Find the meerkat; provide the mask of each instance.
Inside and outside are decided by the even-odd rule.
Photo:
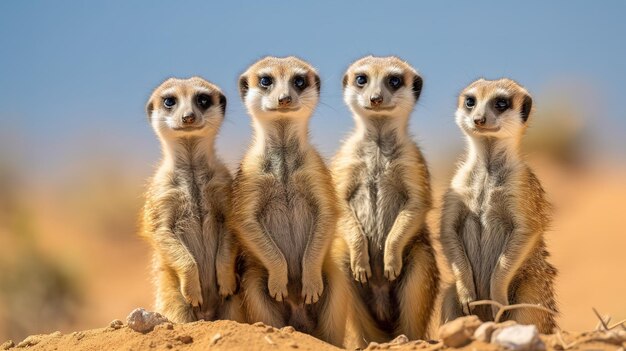
[[[249,323],[260,321],[276,327],[288,325],[338,346],[343,343],[346,319],[348,282],[332,255],[331,242],[335,239],[337,214],[335,194],[330,173],[321,157],[308,140],[308,122],[318,102],[320,89],[320,80],[316,71],[310,64],[294,57],[266,57],[252,65],[239,78],[239,87],[242,99],[251,117],[254,131],[253,141],[241,163],[233,184],[233,211],[229,222],[241,245],[246,262],[241,282],[245,309]]]
[[[441,223],[441,243],[456,281],[445,293],[442,311],[443,322],[463,315],[474,314],[484,321],[493,320],[499,308],[486,306],[470,307],[469,302],[486,299],[493,300],[504,305],[522,303],[538,304],[557,312],[557,307],[554,295],[554,281],[558,271],[547,261],[548,253],[543,235],[549,224],[550,207],[540,182],[523,160],[520,149],[520,144],[527,126],[532,107],[532,99],[526,89],[511,79],[487,80],[479,79],[463,90],[458,99],[456,122],[466,136],[468,148],[467,153],[452,181],[451,186],[445,195]],[[540,310],[527,308],[508,311],[504,317],[525,324],[535,324],[542,333],[551,333],[556,326],[555,316]]]
[[[186,79],[169,78],[154,90],[146,106],[148,119],[162,146],[163,157],[156,173],[149,183],[143,214],[143,235],[154,249],[153,265],[156,287],[156,310],[174,322],[189,322],[202,319],[207,320],[224,319],[243,320],[236,296],[232,296],[237,288],[236,271],[237,246],[234,238],[226,228],[226,219],[230,211],[231,174],[215,153],[214,143],[225,114],[226,98],[218,87],[198,77]]]
[[[353,284],[358,293],[355,303],[355,320],[359,325],[364,341],[386,341],[402,333],[412,339],[424,339],[439,289],[439,274],[429,231],[425,221],[432,204],[429,172],[424,157],[408,131],[408,121],[422,90],[423,80],[413,67],[396,57],[375,57],[369,56],[358,60],[349,67],[343,78],[344,100],[353,114],[356,126],[333,160],[332,172],[340,203],[339,229],[349,246],[349,269],[354,277]]]

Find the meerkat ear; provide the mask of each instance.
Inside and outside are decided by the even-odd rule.
[[[347,88],[346,87],[348,83],[348,74],[345,74],[343,77],[342,82],[343,88]]]
[[[532,99],[529,95],[525,95],[522,104],[520,113],[524,122],[528,120],[530,113],[532,109]]]
[[[147,116],[148,120],[151,120],[151,115],[154,109],[154,105],[152,101],[150,99],[146,105],[145,109],[146,109]]]
[[[423,80],[419,75],[415,75],[413,79],[413,85],[412,87],[413,93],[415,97],[415,101],[419,101],[418,100],[421,94],[423,84]]]
[[[318,94],[320,94],[321,88],[321,81],[319,75],[315,74],[314,76],[314,80],[316,85],[316,87]]]
[[[221,107],[223,115],[224,113],[225,115],[227,105],[227,101],[226,97],[222,94],[220,92],[219,97],[219,103]]]
[[[241,97],[245,99],[245,97],[249,89],[248,77],[243,75],[239,78],[238,86],[239,84],[239,90]]]

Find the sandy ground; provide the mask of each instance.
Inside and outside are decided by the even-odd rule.
[[[63,335],[59,332],[45,335],[37,335],[29,337],[17,345],[10,341],[3,344],[0,349],[55,350],[79,350],[90,351],[113,350],[257,350],[297,350],[328,351],[340,349],[305,334],[293,331],[290,327],[278,329],[258,323],[254,325],[242,324],[230,321],[205,322],[203,321],[186,324],[163,324],[156,327],[154,331],[144,334],[136,332],[125,326],[119,329],[108,327]],[[589,334],[565,334],[559,340],[555,335],[541,337],[549,350],[562,350],[562,339],[566,344],[567,348],[573,350],[618,350],[626,344],[621,345],[595,341],[585,342],[593,335]],[[399,350],[438,350],[451,349],[436,341],[411,341],[403,343],[370,344],[366,350],[386,349]],[[455,350],[507,350],[492,344],[475,341],[470,344]]]

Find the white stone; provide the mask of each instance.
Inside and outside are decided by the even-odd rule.
[[[154,312],[147,311],[142,308],[137,308],[128,315],[127,320],[128,327],[138,332],[145,333],[149,332],[153,330],[155,326],[163,323],[170,322],[167,318],[158,313]]]
[[[540,339],[538,329],[533,325],[515,325],[496,330],[492,336],[491,343],[505,347],[511,350],[524,351],[545,350],[546,348],[542,340]]]

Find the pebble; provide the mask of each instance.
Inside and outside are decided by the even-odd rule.
[[[178,336],[176,339],[184,344],[189,344],[193,342],[193,338],[189,335],[180,335],[182,336]]]
[[[473,335],[476,329],[482,324],[479,318],[475,316],[464,316],[456,319],[443,325],[439,328],[439,338],[443,341],[444,345],[451,347],[461,347],[469,344],[472,340]]]
[[[295,332],[295,328],[291,326],[286,326],[281,329],[281,331],[282,331],[286,333],[291,333]]]
[[[297,343],[293,342],[290,342],[288,346],[292,348],[298,348],[298,347]]]
[[[488,322],[483,323],[475,330],[474,335],[474,339],[482,342],[489,343],[491,339],[491,336],[493,332],[496,328],[496,323],[490,321]]]
[[[396,345],[401,345],[409,342],[409,340],[407,336],[403,334],[402,334],[398,336],[391,341],[390,340],[389,344]]]
[[[115,319],[109,324],[109,328],[110,327],[114,329],[119,329],[123,327],[123,322],[121,320],[117,319]]]
[[[15,345],[15,343],[11,340],[9,340],[0,345],[0,349],[3,350],[7,350],[14,347]]]
[[[255,322],[253,325],[253,326],[258,327],[265,327],[265,324],[262,322]]]
[[[215,345],[222,337],[223,336],[219,333],[218,333],[216,334],[212,337],[212,338],[210,342],[210,345]]]
[[[502,328],[495,331],[492,336],[491,343],[502,346],[510,350],[518,351],[545,350],[546,348],[542,340],[540,339],[538,329],[533,325],[515,325],[503,328]]]
[[[267,334],[264,339],[267,340],[265,341],[271,345],[275,345],[275,343]]]
[[[36,335],[32,335],[27,337],[15,347],[22,348],[37,345],[40,341],[40,337]]]
[[[154,312],[149,312],[142,308],[137,308],[130,313],[127,318],[127,323],[129,327],[133,330],[138,332],[145,333],[152,331],[156,325],[169,322],[167,318],[158,313]]]
[[[265,333],[272,333],[274,332],[274,328],[270,326],[267,326],[264,330]]]

